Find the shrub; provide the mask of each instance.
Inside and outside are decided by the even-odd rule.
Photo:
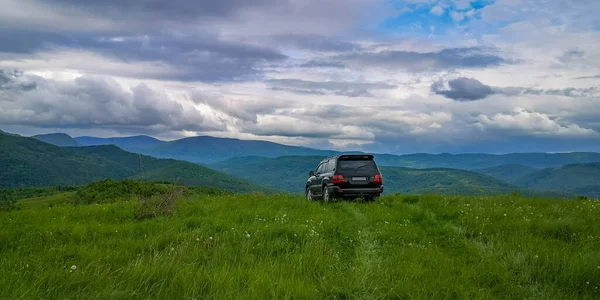
[[[136,201],[133,209],[134,217],[135,219],[140,220],[149,219],[162,216],[170,216],[174,214],[176,207],[184,192],[184,188],[176,186],[172,186],[166,190],[159,193],[148,196],[149,195],[144,195],[136,196]]]
[[[146,198],[164,192],[168,189],[168,186],[145,182],[126,179],[124,180],[118,181],[111,179],[94,182],[77,191],[74,197],[74,204],[80,204],[103,203],[112,203],[118,201],[122,201],[131,200],[135,197],[142,197]]]
[[[8,199],[0,199],[0,211],[9,211],[21,209],[16,199],[10,199],[6,198]]]
[[[419,196],[415,195],[410,195],[412,196],[407,196],[403,198],[403,202],[405,203],[412,204],[418,203],[420,199]]]

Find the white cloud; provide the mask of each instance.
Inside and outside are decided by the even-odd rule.
[[[453,20],[456,21],[461,21],[465,19],[465,13],[456,11],[451,11],[450,15]]]
[[[475,125],[484,130],[488,129],[492,129],[508,131],[520,135],[551,136],[564,136],[568,137],[591,136],[595,136],[599,134],[591,129],[583,128],[576,124],[562,123],[556,120],[551,119],[548,115],[542,113],[529,111],[523,108],[517,108],[511,113],[498,113],[490,117],[486,115],[478,115],[478,121]]]
[[[444,8],[443,8],[440,6],[436,6],[432,8],[431,7],[430,14],[434,15],[439,16],[443,15],[445,12]]]

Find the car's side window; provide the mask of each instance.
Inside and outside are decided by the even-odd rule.
[[[322,173],[323,165],[324,164],[320,164],[317,168],[315,172],[317,174],[318,174]]]
[[[330,161],[329,159],[328,166],[328,172],[333,172],[335,168],[335,159],[331,159]]]

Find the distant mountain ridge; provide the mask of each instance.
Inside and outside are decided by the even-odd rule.
[[[149,136],[141,135],[136,136],[125,137],[103,138],[99,138],[95,137],[87,136],[76,137],[75,140],[82,145],[87,146],[110,145],[115,145],[125,150],[143,153],[143,149],[152,147],[166,143],[166,142]]]
[[[507,164],[488,168],[473,170],[476,172],[483,174],[500,179],[507,182],[511,182],[515,180],[520,177],[533,173],[540,169],[518,164]]]
[[[275,157],[287,155],[334,155],[341,152],[326,150],[321,150],[304,147],[292,146],[284,145],[266,141],[246,140],[205,136],[192,137],[166,142],[146,136],[135,136],[137,137],[107,138],[79,137],[75,139],[82,144],[87,145],[98,145],[113,144],[125,150],[144,154],[159,158],[169,158],[187,161],[197,163],[212,163],[235,157],[244,156],[254,156]]]
[[[600,161],[600,153],[590,152],[574,152],[570,153],[520,153],[502,154],[498,155],[494,154],[414,154],[402,155],[380,154],[375,156],[380,165],[416,168],[448,168],[472,170],[501,166],[502,165],[520,165],[535,168],[539,168],[558,167],[569,164],[582,163],[588,163]]]
[[[102,138],[84,136],[73,139],[79,144],[88,146],[113,144],[127,151],[143,154],[159,158],[169,158],[203,164],[211,164],[236,157],[257,156],[274,158],[284,156],[330,156],[343,153],[335,150],[322,150],[304,147],[286,145],[265,141],[199,136],[170,141],[164,141],[148,136],[141,136]],[[428,154],[422,153],[401,155],[385,154],[376,154],[376,158],[380,166],[387,166],[404,167],[420,169],[433,168],[445,168],[471,170],[478,170],[496,167],[504,165],[518,165],[538,169],[552,167],[558,167],[569,164],[586,163],[600,161],[600,153],[588,152],[574,152],[572,153],[517,153],[496,155],[492,154]]]
[[[32,137],[41,141],[45,142],[61,147],[74,147],[83,146],[80,143],[67,134],[63,133],[54,133],[50,134],[43,134],[32,136]]]
[[[535,190],[556,190],[572,192],[578,194],[587,195],[593,197],[600,197],[600,162],[577,164],[571,164],[556,168],[547,168],[525,175],[513,180],[513,183],[523,188]]]
[[[158,159],[127,152],[114,145],[110,145],[83,147],[60,147],[32,138],[9,135],[0,133],[0,188],[53,186],[60,185],[80,185],[97,180],[111,178],[115,179],[136,178],[164,181],[175,181],[179,183],[189,185],[208,186],[227,189],[239,192],[262,191],[273,191],[251,183],[245,180],[210,169],[196,164],[169,159]]]

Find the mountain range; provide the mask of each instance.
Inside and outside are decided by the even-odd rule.
[[[140,135],[140,136],[107,138],[87,137],[81,137],[71,138],[71,144],[79,144],[87,146],[104,145],[115,145],[127,151],[143,154],[159,158],[169,158],[204,164],[211,164],[231,158],[247,156],[275,157],[288,156],[330,156],[342,153],[337,151],[285,145],[264,141],[244,140],[203,136],[192,137],[171,141],[163,141],[152,137]],[[600,161],[600,153],[588,152],[574,152],[570,153],[515,153],[498,155],[492,154],[431,154],[421,153],[401,155],[387,154],[377,154],[378,165],[423,169],[428,168],[446,168],[470,170],[477,170],[506,165],[515,165],[539,169],[543,168],[558,167],[570,164],[589,163]],[[61,134],[61,141],[56,143],[56,139],[46,139],[45,141],[61,146],[67,144],[64,139],[65,134]]]
[[[556,168],[548,168],[540,170],[519,165],[505,165],[475,171],[445,168],[437,168],[419,169],[400,167],[379,166],[384,179],[386,192],[394,193],[398,192],[410,194],[431,193],[446,194],[504,194],[519,190],[526,194],[561,196],[574,195],[578,194],[593,197],[600,197],[600,180],[600,163],[590,163],[586,164],[574,164]],[[278,189],[296,193],[304,192],[301,183],[305,182],[309,171],[314,169],[323,157],[314,156],[310,157],[289,156],[276,158],[254,157],[240,157],[220,162],[209,166],[219,171],[245,179],[255,183]]]
[[[115,179],[134,178],[159,181],[175,181],[182,184],[191,185],[202,185],[228,189],[239,192],[262,191],[272,191],[267,188],[253,184],[245,180],[216,171],[193,163],[168,159],[159,159],[127,152],[113,145],[81,147],[59,147],[36,139],[0,133],[0,188],[53,186],[58,185],[80,185],[97,180],[111,178]]]
[[[410,194],[429,193],[454,194],[498,194],[509,193],[520,188],[495,178],[482,174],[464,170],[439,168],[433,169],[414,169],[410,168],[381,166],[380,169],[385,179],[385,189],[389,194],[398,192]],[[239,157],[208,166],[222,172],[273,188],[295,193],[302,193],[309,170],[313,170],[324,157],[315,156],[289,156],[275,158],[253,157]]]
[[[322,158],[341,153],[335,151],[283,145],[264,141],[249,141],[209,137],[193,137],[168,142],[145,136],[114,138],[81,137],[73,138],[65,134],[53,134],[37,135],[31,138],[0,132],[0,187],[14,187],[60,185],[77,185],[104,178],[134,178],[142,174],[145,180],[175,180],[186,185],[206,185],[240,191],[285,191],[297,193],[301,192],[309,170],[313,169]],[[479,154],[417,154],[405,155],[375,154],[376,159],[386,180],[386,191],[406,193],[484,194],[508,193],[517,190],[543,192],[559,192],[565,194],[580,194],[595,197],[600,196],[600,153],[516,153],[503,155]]]

